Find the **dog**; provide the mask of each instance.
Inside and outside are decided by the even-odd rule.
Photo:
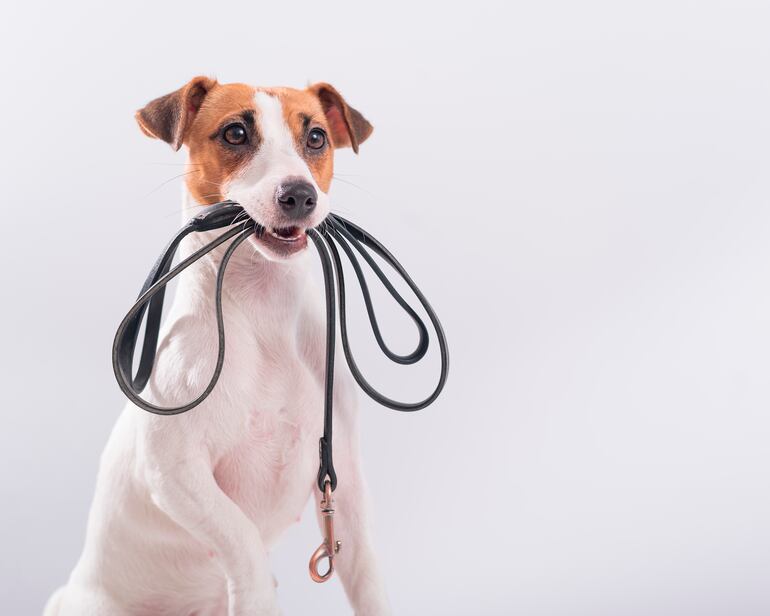
[[[356,152],[373,131],[370,123],[329,84],[319,82],[303,90],[220,83],[209,77],[197,77],[176,91],[151,101],[135,115],[143,133],[189,151],[182,210],[185,221],[206,205],[227,199],[235,201],[267,231],[242,243],[233,256],[224,281],[223,306],[228,343],[221,378],[210,396],[196,409],[177,416],[155,416],[128,403],[115,425],[101,459],[83,552],[67,583],[49,599],[43,616],[272,616],[280,613],[267,553],[284,530],[298,520],[312,491],[321,500],[315,482],[318,464],[318,438],[322,431],[325,336],[324,297],[310,280],[307,229],[320,225],[328,213],[334,149],[350,147]],[[336,533],[345,543],[334,564],[354,613],[363,616],[391,614],[368,529],[366,495],[359,458],[356,398],[352,377],[342,364],[335,373],[335,467],[343,480],[336,492]],[[190,401],[202,392],[214,369],[217,345],[214,300],[215,275],[224,250],[220,247],[182,277],[160,341],[154,374],[144,394],[156,404],[169,405]],[[181,248],[182,258],[217,236],[215,231],[186,237]]]

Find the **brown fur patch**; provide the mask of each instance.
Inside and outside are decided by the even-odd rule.
[[[230,119],[237,120],[240,113],[250,110],[257,118],[258,114],[254,100],[255,88],[244,84],[218,85],[208,92],[191,126],[185,143],[189,148],[190,156],[186,183],[193,197],[200,203],[214,203],[223,199],[222,186],[237,171],[251,159],[247,152],[237,153],[224,148],[220,140],[212,137],[217,134],[223,123]]]

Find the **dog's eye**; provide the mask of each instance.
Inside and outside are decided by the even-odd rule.
[[[239,124],[233,124],[225,128],[223,135],[226,142],[233,145],[243,145],[247,140],[247,133],[245,127]]]
[[[307,146],[312,149],[317,150],[323,148],[326,143],[326,136],[323,130],[317,128],[313,128],[308,134],[307,139]]]

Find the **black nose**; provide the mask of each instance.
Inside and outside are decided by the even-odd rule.
[[[293,219],[299,219],[308,215],[314,210],[317,200],[317,194],[315,188],[307,182],[302,180],[296,180],[283,183],[278,189],[276,193],[276,200],[283,213]]]

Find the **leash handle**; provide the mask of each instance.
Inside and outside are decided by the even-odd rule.
[[[119,386],[125,395],[136,405],[146,411],[162,415],[174,415],[192,409],[205,399],[213,389],[220,375],[224,357],[224,325],[221,304],[222,285],[227,264],[236,247],[254,232],[254,223],[247,216],[244,224],[253,223],[245,231],[243,227],[234,227],[185,259],[171,270],[171,264],[182,240],[191,233],[209,231],[231,225],[246,213],[236,202],[226,201],[205,208],[185,225],[168,244],[149,273],[136,301],[118,327],[113,344],[112,356],[113,370]],[[229,239],[238,236],[225,253],[218,272],[215,297],[219,345],[216,366],[212,378],[202,394],[189,403],[174,407],[162,407],[149,402],[140,396],[151,376],[156,357],[166,285],[188,267]],[[134,357],[140,328],[146,312],[147,317],[141,355],[136,374],[132,374]]]
[[[350,346],[347,327],[344,274],[339,253],[331,242],[329,243],[337,277],[340,312],[341,341],[346,360],[356,381],[367,395],[380,404],[394,410],[408,412],[420,410],[430,405],[441,393],[448,377],[449,361],[448,345],[444,331],[436,313],[424,295],[405,269],[386,247],[373,236],[345,218],[334,214],[330,223],[329,235],[342,247],[354,270],[362,293],[371,327],[379,347],[389,360],[402,365],[413,365],[423,359],[428,351],[430,338],[426,325],[416,312],[396,289],[376,262],[366,249],[371,250],[393,269],[406,284],[421,304],[432,325],[439,350],[441,366],[438,381],[432,393],[422,400],[413,402],[403,402],[392,399],[381,393],[368,382],[357,365]],[[351,246],[361,255],[391,296],[411,318],[418,330],[418,343],[411,353],[400,355],[392,351],[387,345],[380,331],[368,286],[363,270]]]

